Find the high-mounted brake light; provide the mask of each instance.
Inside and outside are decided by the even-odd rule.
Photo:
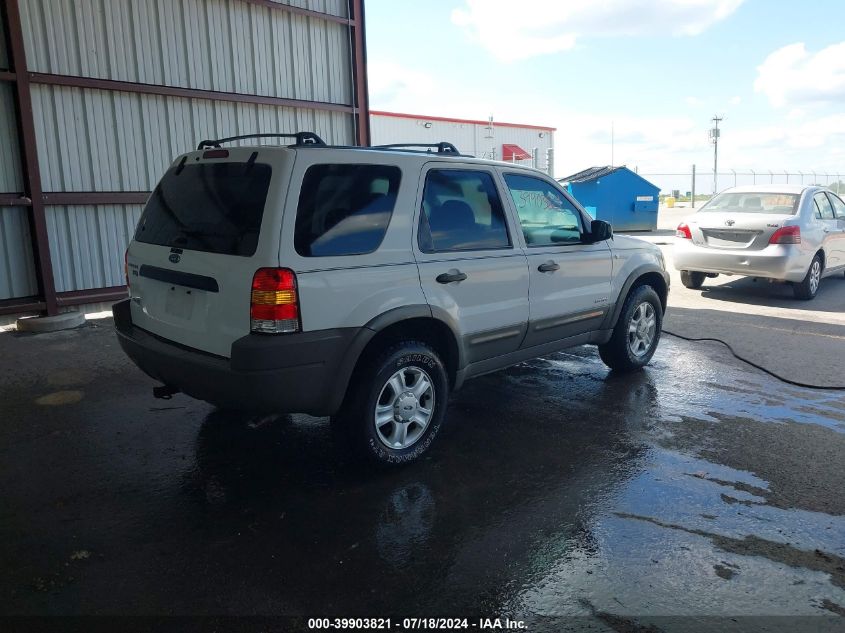
[[[685,223],[681,223],[677,228],[676,233],[676,237],[686,239],[692,239],[691,232],[689,226]]]
[[[255,272],[252,283],[250,312],[251,332],[256,333],[266,333],[273,334],[299,332],[300,328],[298,297],[296,278],[294,272],[288,269],[278,268],[261,268]]]
[[[796,244],[801,243],[800,226],[783,226],[774,232],[770,238],[769,244]]]
[[[202,156],[204,159],[213,158],[225,158],[229,156],[229,151],[225,149],[216,149],[210,150],[204,152]]]

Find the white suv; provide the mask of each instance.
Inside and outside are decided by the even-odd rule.
[[[555,181],[537,170],[461,155],[449,142],[432,146],[330,147],[312,133],[297,133],[291,146],[220,147],[245,136],[206,142],[175,160],[149,199],[125,258],[130,298],[113,306],[120,346],[140,368],[163,385],[153,391],[158,397],[180,392],[228,408],[328,416],[365,455],[385,463],[411,462],[433,442],[444,418],[449,395],[467,379],[575,345],[597,344],[604,363],[618,371],[636,370],[650,361],[659,340],[669,283],[660,249],[641,240],[613,235],[609,224],[592,219]]]

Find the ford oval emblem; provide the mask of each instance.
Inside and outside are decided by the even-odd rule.
[[[175,264],[179,262],[181,258],[179,254],[175,253],[171,253],[169,256],[169,261]]]

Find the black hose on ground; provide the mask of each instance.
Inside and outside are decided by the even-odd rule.
[[[708,337],[689,337],[682,335],[663,329],[662,333],[667,334],[680,339],[692,342],[715,342],[726,346],[733,356],[739,360],[755,368],[784,383],[803,388],[819,390],[845,391],[845,387],[841,386],[827,386],[807,384],[792,380],[779,375],[772,371],[758,364],[739,355],[729,343],[720,339]]]

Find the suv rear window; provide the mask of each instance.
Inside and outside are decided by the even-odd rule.
[[[294,244],[297,253],[305,257],[340,256],[371,253],[378,248],[384,237],[393,212],[401,178],[401,170],[394,166],[363,164],[323,164],[310,166],[304,176],[296,217]]]
[[[252,256],[256,250],[272,169],[269,165],[258,163],[227,162],[191,164],[171,168],[162,179],[151,196],[142,215],[135,233],[135,241],[225,255]]]

